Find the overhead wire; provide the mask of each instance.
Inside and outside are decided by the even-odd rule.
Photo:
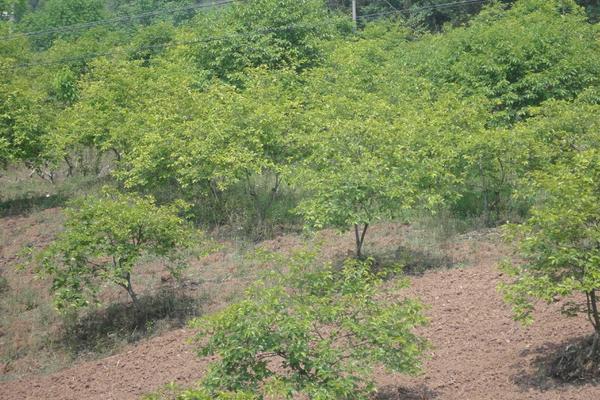
[[[392,9],[399,11],[400,11],[400,9],[392,4],[389,0],[384,0],[386,4],[387,3]]]
[[[177,8],[156,10],[138,14],[128,15],[107,19],[99,20],[56,27],[43,30],[24,32],[17,33],[2,37],[0,39],[5,41],[12,40],[23,37],[38,36],[48,34],[70,32],[102,25],[108,25],[123,22],[127,22],[163,14],[171,14],[207,8],[214,8],[237,2],[241,2],[244,0],[223,0],[215,3],[203,3]]]
[[[207,43],[239,37],[247,37],[301,27],[316,27],[320,25],[330,23],[330,21],[322,21],[319,23],[314,24],[302,23],[296,23],[285,25],[279,27],[267,28],[250,32],[240,32],[227,35],[215,36],[182,41],[171,41],[166,43],[154,45],[142,46],[130,50],[134,50],[138,51],[172,47],[174,46]],[[28,67],[52,65],[84,60],[93,58],[113,55],[121,53],[127,49],[120,47],[118,51],[92,52],[72,57],[65,57],[57,60],[23,63],[14,65],[12,69],[28,68]],[[462,5],[483,3],[489,0],[464,0],[460,1],[413,8],[397,9],[393,11],[363,15],[358,17],[360,19],[370,19],[379,16],[404,13],[406,12],[411,13],[423,10],[452,7]],[[225,4],[232,3],[240,0],[225,0],[217,4]]]
[[[484,3],[489,0],[464,0],[462,1],[453,2],[438,4],[433,4],[429,6],[413,7],[406,8],[400,9],[394,7],[394,10],[383,12],[361,15],[356,18],[358,19],[370,19],[383,16],[395,14],[412,13],[419,11],[453,7],[463,5],[468,5],[475,4]]]
[[[279,27],[267,28],[250,32],[245,32],[233,33],[228,35],[214,36],[182,41],[173,41],[161,44],[142,46],[128,50],[133,50],[137,51],[171,47],[181,45],[186,45],[202,43],[207,43],[239,37],[248,37],[290,29],[302,27],[312,28],[321,25],[329,24],[329,21],[323,21],[315,24],[301,23],[297,23],[285,25]],[[61,58],[57,60],[36,62],[24,63],[15,65],[13,69],[23,68],[37,66],[43,66],[57,64],[61,64],[73,61],[78,61],[97,57],[108,56],[120,53],[128,49],[123,48],[119,48],[119,51],[93,52],[83,54],[78,56]]]

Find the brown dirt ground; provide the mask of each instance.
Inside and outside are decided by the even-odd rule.
[[[430,307],[427,312],[432,323],[421,332],[433,344],[422,375],[415,377],[392,375],[379,371],[376,378],[381,388],[378,399],[540,399],[591,400],[600,399],[600,384],[562,385],[540,376],[539,369],[546,356],[591,331],[584,318],[567,318],[559,314],[561,303],[538,306],[535,325],[526,329],[514,322],[495,287],[504,278],[497,268],[498,261],[511,255],[501,244],[495,231],[464,236],[446,246],[445,252],[459,268],[434,270],[412,278],[411,294],[419,296]],[[190,330],[180,329],[127,347],[120,353],[100,360],[81,362],[73,367],[48,375],[30,375],[17,380],[0,382],[0,400],[37,399],[103,399],[134,399],[171,381],[190,386],[200,377],[209,360],[197,358],[187,340],[192,334]],[[383,224],[372,231],[372,243],[387,248],[391,237],[401,235],[406,229],[401,225]],[[330,232],[323,235],[326,243],[324,251],[329,254],[345,254],[337,243],[346,242]],[[283,238],[265,243],[266,248],[280,249],[298,246],[299,238]]]

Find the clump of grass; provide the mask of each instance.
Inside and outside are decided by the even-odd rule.
[[[396,249],[396,255],[400,262],[406,266],[405,271],[411,274],[420,274],[430,269],[451,268],[460,263],[448,252],[448,245],[460,235],[472,231],[480,229],[486,225],[482,218],[467,218],[455,215],[448,211],[443,210],[433,215],[417,215],[412,219],[411,228],[406,234],[402,244]]]
[[[54,362],[46,364],[40,360],[45,357],[45,351],[50,346],[60,319],[53,310],[51,304],[45,296],[44,292],[31,286],[16,285],[0,297],[0,341],[0,363],[5,365],[6,378],[12,373],[17,374],[28,369],[33,364],[42,366],[41,371],[52,370],[58,367]],[[22,368],[14,364],[21,364]],[[24,361],[27,357],[30,361]]]
[[[0,275],[0,295],[2,295],[6,293],[10,290],[10,286],[6,277]]]
[[[367,244],[366,253],[376,259],[378,265],[383,266],[390,264],[399,264],[403,266],[405,273],[418,275],[432,269],[449,268],[459,264],[458,260],[448,251],[451,243],[464,233],[480,229],[484,225],[482,220],[477,218],[469,219],[458,217],[447,211],[441,211],[433,215],[416,213],[405,217],[402,222],[388,224],[389,228],[379,231],[375,229],[372,232],[371,242],[376,245]]]
[[[139,299],[139,309],[135,309],[130,303],[114,303],[104,308],[90,309],[82,315],[70,315],[66,317],[61,340],[61,344],[74,356],[92,353],[97,354],[104,354],[111,353],[125,343],[130,343],[166,330],[183,326],[189,318],[198,316],[201,310],[201,305],[205,299],[188,293],[181,288],[161,288],[155,292],[141,295]]]
[[[99,187],[110,182],[110,177],[82,176],[78,176],[52,183],[36,177],[14,180],[3,177],[0,183],[2,186],[2,191],[0,194],[0,217],[19,215],[26,215],[45,209],[64,206],[69,200],[80,195],[97,191]]]

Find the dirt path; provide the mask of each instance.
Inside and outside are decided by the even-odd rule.
[[[570,319],[557,314],[560,304],[539,307],[536,323],[527,330],[512,321],[509,310],[495,289],[502,277],[495,266],[501,255],[497,248],[490,243],[479,246],[475,258],[468,267],[439,271],[431,271],[422,276],[414,278],[411,291],[428,304],[431,323],[423,332],[434,346],[425,365],[425,373],[418,377],[391,376],[383,373],[377,375],[381,388],[380,399],[441,399],[445,400],[512,399],[540,399],[589,400],[600,399],[600,387],[589,384],[560,386],[537,378],[536,362],[548,351],[565,344],[567,340],[587,334],[590,330],[583,318]],[[183,384],[191,384],[200,376],[207,360],[199,360],[186,340],[191,333],[182,329],[129,347],[122,353],[98,361],[81,363],[75,367],[48,376],[35,376],[16,381],[0,383],[0,400],[34,399],[75,399],[79,400],[134,399],[171,381]]]

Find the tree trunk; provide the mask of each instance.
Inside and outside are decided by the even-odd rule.
[[[594,289],[586,293],[587,299],[588,315],[591,322],[595,330],[594,335],[593,343],[590,352],[589,356],[594,359],[600,355],[600,312],[598,306],[598,298],[596,294],[596,290]]]
[[[354,228],[355,232],[356,252],[356,257],[360,259],[361,258],[363,257],[362,250],[362,249],[364,242],[365,237],[369,224],[364,224],[362,229],[362,233],[360,232],[359,225],[355,223]]]
[[[132,300],[135,309],[139,311],[140,307],[139,302],[137,295],[133,289],[131,282],[131,280],[130,273],[127,273],[126,278],[127,284],[125,287],[129,295]]]
[[[485,222],[484,220],[485,226],[490,226],[490,218],[491,220],[488,193],[488,188],[483,167],[482,161],[480,156],[479,163],[479,169],[481,181],[483,209]]]
[[[102,159],[102,153],[100,152],[97,153],[99,154],[96,154],[93,167],[95,176],[99,176],[100,175]]]
[[[122,157],[119,151],[115,148],[111,148],[111,149],[115,156],[117,161],[120,162],[122,158]]]
[[[66,163],[68,168],[67,172],[67,176],[70,177],[72,177],[74,172],[74,167],[70,160],[68,156],[64,156],[64,160]]]

